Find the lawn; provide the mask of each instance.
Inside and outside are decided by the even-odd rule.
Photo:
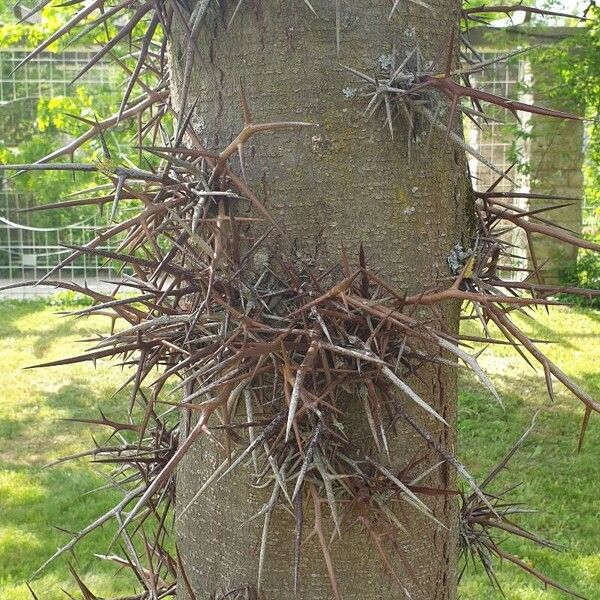
[[[114,492],[88,493],[107,482],[103,472],[84,460],[47,469],[43,465],[60,457],[90,447],[91,427],[60,420],[66,418],[92,416],[100,402],[109,415],[117,414],[125,403],[123,395],[110,398],[124,378],[121,369],[99,362],[95,370],[88,364],[41,370],[22,370],[25,366],[75,353],[81,344],[77,340],[91,337],[98,329],[100,316],[85,320],[64,319],[55,314],[60,308],[47,306],[40,301],[16,302],[0,302],[0,365],[3,388],[0,404],[0,598],[14,600],[31,599],[24,582],[58,547],[68,541],[68,535],[56,529],[77,530],[111,507],[117,496]],[[115,565],[91,558],[94,552],[105,552],[115,531],[110,528],[105,529],[83,540],[75,557],[68,557],[71,562],[78,560],[78,570],[87,573],[90,587],[105,596],[128,591],[129,579],[122,573],[115,577]],[[59,588],[73,591],[74,587],[64,560],[51,565],[32,585],[42,599],[68,598]]]
[[[102,470],[82,460],[45,470],[43,465],[61,456],[89,446],[91,428],[61,420],[70,417],[90,416],[101,402],[107,416],[117,416],[126,404],[127,393],[113,395],[126,376],[118,367],[100,361],[94,370],[89,364],[41,370],[22,370],[26,366],[78,352],[81,338],[89,338],[106,325],[96,317],[81,321],[55,316],[59,308],[34,301],[0,303],[0,368],[3,391],[0,401],[0,598],[15,600],[31,598],[23,581],[69,537],[58,529],[76,530],[109,507],[116,497],[112,492],[88,493],[107,482]],[[532,434],[497,486],[522,483],[513,497],[540,510],[527,518],[526,525],[565,547],[559,554],[510,541],[506,547],[526,558],[527,562],[594,600],[600,598],[600,418],[592,418],[583,453],[576,454],[577,438],[582,411],[579,402],[557,386],[556,404],[544,409]],[[476,476],[483,477],[527,427],[536,408],[547,404],[543,375],[530,369],[507,347],[488,348],[481,358],[505,401],[505,411],[468,375],[461,376],[460,413],[460,456]],[[548,315],[538,311],[536,323],[523,321],[537,339],[561,341],[546,348],[550,356],[593,395],[600,399],[600,312],[560,308]],[[83,541],[76,556],[70,556],[95,592],[104,597],[129,591],[132,582],[112,565],[92,558],[93,553],[107,550],[115,529],[106,528]],[[500,579],[508,600],[554,599],[561,597],[507,565],[500,570]],[[51,565],[32,585],[42,599],[67,598],[59,589],[74,590],[65,559]],[[483,573],[470,571],[461,584],[461,600],[501,599],[501,595],[490,589]]]

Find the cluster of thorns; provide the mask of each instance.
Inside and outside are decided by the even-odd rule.
[[[170,105],[163,44],[155,42],[156,29],[166,28],[182,9],[178,3],[124,3],[126,9],[137,8],[115,37],[100,50],[84,71],[109,53],[150,15],[134,69],[119,61],[130,77],[119,113],[103,121],[88,121],[89,131],[35,164],[10,166],[15,170],[100,171],[109,178],[112,190],[38,208],[112,204],[109,225],[87,244],[77,247],[42,280],[92,297],[93,305],[70,314],[108,316],[113,330],[82,355],[45,364],[49,367],[114,357],[131,369],[129,419],[117,422],[105,417],[86,420],[112,430],[107,442],[61,461],[84,456],[115,466],[111,481],[125,491],[121,502],[77,534],[39,569],[74,548],[79,540],[113,518],[119,527],[120,551],[102,557],[134,571],[144,591],[136,597],[157,599],[175,595],[176,579],[195,597],[178,554],[168,550],[173,522],[177,466],[201,435],[221,453],[221,462],[186,506],[176,506],[179,519],[210,487],[239,468],[257,486],[270,486],[270,499],[256,516],[264,522],[258,562],[257,594],[261,587],[270,524],[277,510],[288,509],[296,521],[294,583],[298,588],[301,550],[308,542],[319,544],[335,598],[341,598],[330,548],[350,527],[361,527],[389,575],[409,594],[396,565],[404,562],[402,504],[408,505],[441,527],[423,497],[460,495],[463,551],[479,558],[494,582],[493,556],[510,561],[554,587],[572,593],[498,546],[494,532],[510,533],[540,544],[552,546],[511,521],[520,507],[486,490],[524,438],[480,485],[449,450],[441,445],[435,432],[450,425],[418,392],[423,367],[468,368],[499,403],[497,391],[468,348],[468,343],[507,343],[542,366],[551,398],[554,378],[583,402],[585,411],[580,444],[591,412],[600,412],[600,405],[563,373],[511,319],[512,312],[557,302],[550,297],[563,290],[544,284],[531,239],[537,233],[583,248],[599,248],[557,227],[537,211],[520,210],[510,200],[526,195],[497,191],[498,184],[510,174],[503,171],[489,189],[475,193],[476,230],[467,259],[438,286],[413,295],[397,289],[369,266],[362,246],[353,257],[342,251],[339,263],[323,273],[273,250],[286,235],[245,181],[244,146],[254,135],[312,126],[303,122],[254,123],[242,90],[241,99],[244,126],[223,151],[205,149],[192,126],[185,95],[194,54],[192,40],[211,2],[200,2],[189,23],[191,65],[184,70],[182,114]],[[439,73],[414,49],[401,60],[394,51],[382,65],[386,73],[370,75],[349,69],[366,84],[367,116],[381,114],[392,135],[398,117],[413,127],[419,115],[464,149],[466,145],[453,126],[458,110],[475,120],[486,117],[480,103],[567,119],[573,116],[508,100],[469,87],[468,76],[487,67],[490,61],[474,60],[466,68]],[[81,256],[95,256],[123,265],[122,279],[110,295],[52,277]],[[114,164],[104,138],[105,132],[128,119],[138,121],[138,146],[161,162],[155,169],[127,168]],[[459,336],[445,329],[440,307],[451,300],[464,303],[485,332],[481,337]],[[401,470],[393,466],[393,449],[398,427],[412,429],[429,449],[431,466],[423,467],[423,457],[414,456]],[[535,267],[516,279],[502,260],[513,251],[504,236],[513,227],[525,231]],[[98,10],[101,15],[88,26],[102,24],[114,15],[97,0],[82,9],[72,22],[29,55],[29,60]],[[53,162],[74,152],[92,138],[100,139],[106,157],[98,164]],[[427,486],[427,476],[441,468],[452,468],[466,485],[466,492]],[[369,439],[356,439],[343,423],[349,411],[359,412]],[[114,223],[124,202],[137,202],[142,208],[134,215]],[[95,598],[74,569],[70,568],[86,600]],[[442,122],[440,94],[451,100],[446,123]],[[162,118],[171,113],[177,118],[176,131],[170,134]],[[128,99],[136,83],[145,90],[142,98]],[[314,521],[308,535],[304,522],[308,507]],[[154,88],[147,85],[147,74],[161,74]],[[117,250],[106,250],[108,240],[118,240]],[[257,256],[273,256],[267,267]],[[323,524],[326,509],[333,531]],[[463,97],[472,100],[471,108],[461,105]],[[230,165],[239,156],[239,172]],[[503,336],[496,340],[489,325]],[[568,290],[589,295],[591,290]]]

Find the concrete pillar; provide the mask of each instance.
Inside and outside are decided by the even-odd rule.
[[[584,159],[583,144],[584,129],[581,121],[565,121],[533,114],[529,121],[531,136],[528,146],[528,160],[530,167],[529,179],[530,191],[534,193],[553,194],[575,198],[569,206],[544,213],[540,216],[579,235],[582,230],[583,163]],[[544,264],[543,271],[545,282],[554,283],[559,279],[561,269],[577,259],[577,249],[544,236],[534,236],[534,251],[539,265]],[[533,78],[532,95],[535,104],[582,115],[583,108],[563,97],[559,98],[555,93],[550,94],[547,90],[556,90],[559,84],[553,74],[551,65],[536,61],[531,66]],[[530,211],[566,203],[552,200],[531,200],[529,204]],[[530,268],[533,262],[530,256]]]

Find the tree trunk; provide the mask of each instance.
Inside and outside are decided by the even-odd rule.
[[[242,82],[255,123],[274,121],[311,121],[321,127],[278,131],[255,136],[245,148],[246,175],[251,186],[286,233],[277,243],[286,255],[322,271],[340,260],[342,247],[354,263],[362,242],[370,265],[400,289],[415,291],[450,276],[446,257],[457,243],[467,244],[466,208],[469,202],[464,157],[425,124],[419,124],[409,157],[406,123],[398,119],[393,141],[380,113],[367,122],[362,114],[369,100],[343,91],[360,84],[341,64],[371,75],[378,71],[378,63],[395,50],[401,55],[418,45],[423,56],[444,70],[452,31],[458,27],[458,4],[453,0],[433,0],[430,10],[405,1],[389,21],[391,0],[351,0],[341,3],[341,43],[337,57],[335,1],[311,0],[317,16],[301,1],[254,0],[243,2],[232,24],[228,25],[237,2],[221,2],[221,12],[209,12],[196,42],[203,57],[195,61],[189,88],[188,107],[195,103],[193,125],[208,149],[222,150],[243,127],[239,87]],[[178,545],[188,579],[197,599],[254,598],[263,518],[251,520],[267,500],[266,492],[250,487],[243,467],[212,487],[177,523]],[[452,497],[425,498],[445,529],[410,508],[402,512],[408,531],[398,533],[407,563],[393,566],[415,600],[450,600],[456,598],[458,538],[457,503]],[[293,594],[294,518],[282,508],[277,509],[271,523],[261,595],[266,600],[326,600],[334,597],[320,549],[312,532],[313,514],[305,515],[299,594]],[[341,539],[330,544],[333,561],[343,600],[405,599],[405,592],[389,576],[367,534],[349,518]],[[419,372],[421,394],[451,425],[443,429],[428,422],[440,445],[454,452],[456,432],[456,388],[453,368],[434,366]],[[200,439],[178,468],[178,508],[186,505],[222,458],[210,442]],[[401,427],[392,447],[394,466],[403,469],[412,458],[426,456],[431,465],[441,460],[406,428]],[[187,46],[181,25],[176,25],[172,36],[171,59],[174,92],[180,93]],[[448,467],[441,467],[428,476],[423,485],[451,488],[455,481]],[[447,329],[456,330],[458,306],[445,308]],[[350,410],[345,422],[350,432],[361,430]],[[326,534],[332,533],[327,509],[323,509]],[[185,585],[181,585],[180,598],[189,598]]]

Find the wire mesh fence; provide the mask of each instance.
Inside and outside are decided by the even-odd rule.
[[[508,130],[511,117],[506,109],[485,105],[485,111],[490,118],[483,129],[472,124],[468,128],[468,134],[471,145],[492,164],[501,171],[508,169],[513,162],[515,154],[519,149],[513,146],[514,137]],[[473,78],[473,83],[480,89],[507,98],[527,100],[522,95],[522,84],[529,79],[526,60],[513,60],[492,64],[485,71]],[[498,179],[498,173],[480,161],[472,160],[471,167],[478,189],[486,189]],[[527,185],[527,179],[516,171],[510,174],[516,185],[508,179],[501,181],[496,189],[503,191],[518,189],[524,190]],[[498,52],[482,53],[483,60],[490,61],[499,57]]]
[[[28,98],[64,96],[72,95],[75,89],[71,82],[94,54],[94,51],[78,50],[66,51],[59,54],[44,52],[19,68],[15,73],[14,70],[28,54],[27,50],[11,49],[2,49],[0,53],[0,104]],[[79,79],[77,85],[100,86],[108,86],[114,83],[114,72],[109,64],[100,63],[96,68],[90,70]]]
[[[2,191],[0,195],[0,279],[8,283],[24,280],[37,280],[49,273],[64,258],[73,252],[68,246],[80,246],[91,240],[103,224],[96,215],[75,223],[59,227],[38,227],[31,225],[30,214],[21,211],[34,203],[32,197],[12,192]],[[101,257],[83,255],[73,261],[66,267],[57,271],[52,278],[63,280],[109,281],[117,279],[119,265],[112,263]],[[101,248],[105,250],[115,250],[115,241]]]
[[[509,130],[512,117],[506,109],[485,105],[487,121],[484,127],[479,127],[467,120],[466,135],[470,143],[496,170],[478,160],[470,159],[470,166],[476,189],[484,191],[494,185],[497,191],[514,191],[528,192],[529,184],[527,177],[516,169],[511,170],[510,178],[502,179],[498,184],[499,174],[508,170],[513,163],[517,152],[526,153],[526,148],[519,148],[514,145],[514,135]],[[475,87],[499,96],[527,101],[522,92],[522,85],[529,77],[526,60],[513,60],[493,63],[482,73],[473,78],[472,82]],[[502,265],[508,269],[519,269],[526,268],[528,260],[527,243],[524,233],[520,228],[508,228],[502,239],[511,246],[511,257],[503,259]],[[505,278],[520,279],[524,272],[510,270],[502,273]],[[481,54],[483,61],[491,61],[499,57],[498,51]],[[526,201],[516,198],[510,202],[522,208],[526,209]],[[526,115],[521,126],[527,127]]]
[[[33,195],[16,192],[10,181],[6,179],[0,182],[0,280],[5,284],[28,280],[37,280],[49,273],[64,258],[73,251],[65,246],[79,246],[92,239],[101,223],[97,216],[93,215],[76,222],[64,224],[64,215],[56,219],[57,226],[49,220],[50,225],[41,228],[32,214],[21,211],[35,204]],[[25,49],[0,49],[0,107],[5,106],[10,112],[11,123],[35,119],[35,109],[38,99],[75,95],[77,87],[84,86],[93,93],[100,93],[115,86],[115,73],[110,64],[102,63],[86,73],[73,85],[73,81],[94,54],[94,50],[74,49],[58,53],[44,52],[15,70],[28,53]],[[109,264],[100,257],[81,256],[67,266],[53,274],[53,279],[95,281],[116,279],[118,266]]]

